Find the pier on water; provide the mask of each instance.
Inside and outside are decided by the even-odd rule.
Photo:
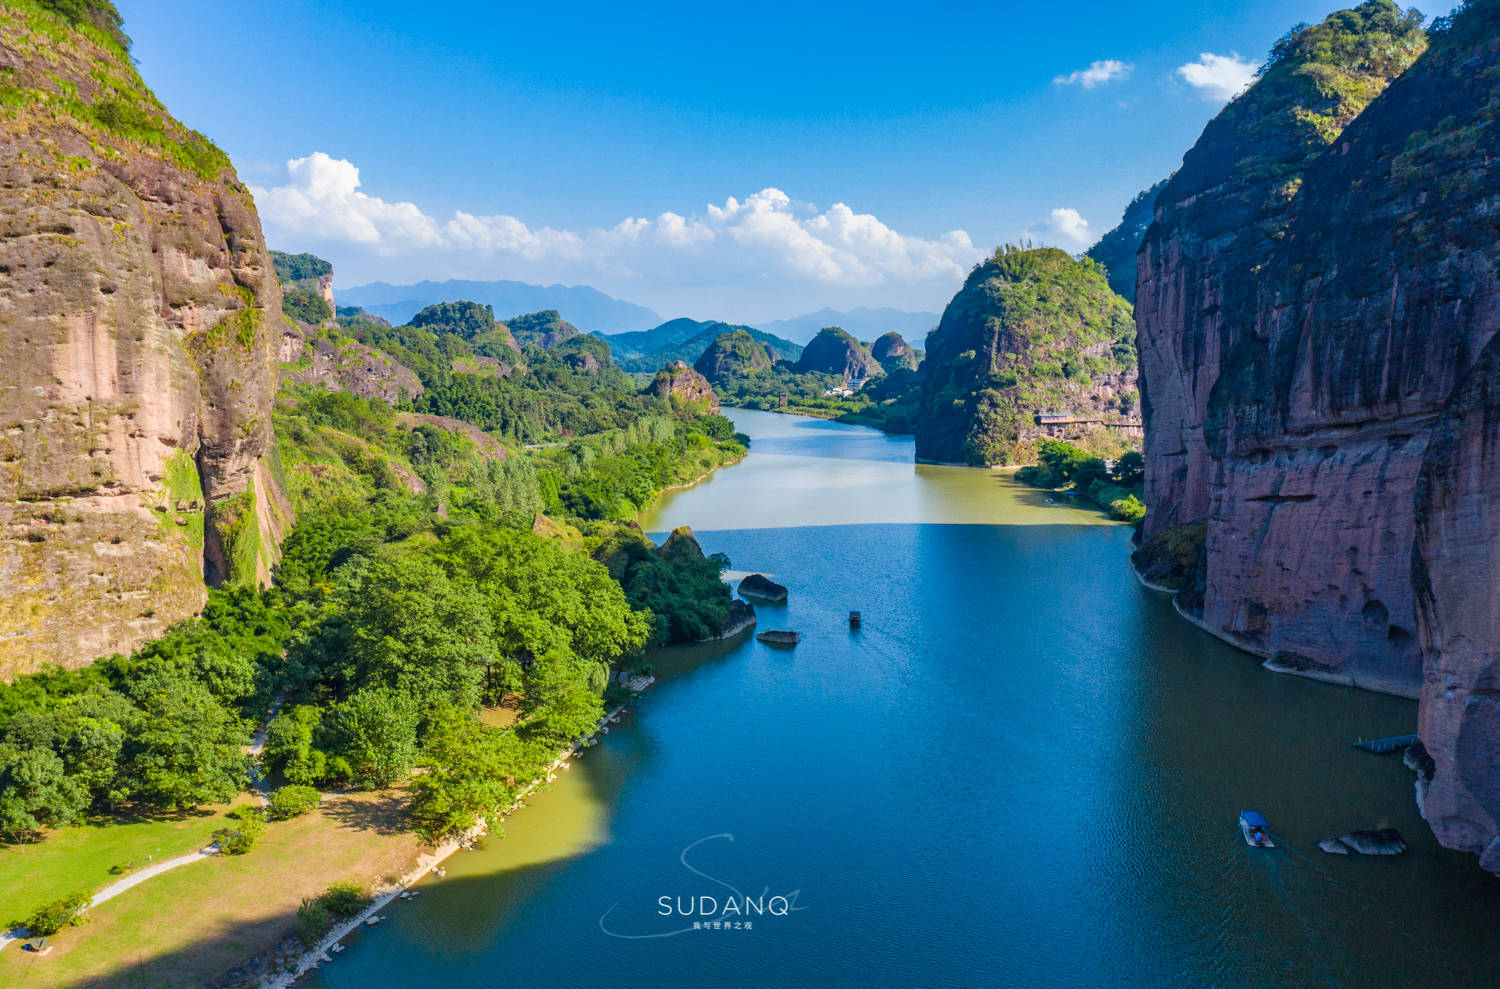
[[[1379,754],[1383,754],[1410,747],[1420,739],[1417,733],[1370,739],[1362,738],[1353,743],[1355,747]]]

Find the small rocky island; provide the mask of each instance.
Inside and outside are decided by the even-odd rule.
[[[785,603],[788,597],[788,589],[759,573],[747,575],[737,585],[737,593],[742,597],[772,603]]]
[[[800,635],[797,631],[785,630],[769,630],[756,635],[757,641],[769,645],[788,648],[796,646],[800,641]]]

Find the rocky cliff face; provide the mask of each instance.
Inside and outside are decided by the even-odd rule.
[[[871,356],[888,373],[900,368],[915,370],[918,363],[916,352],[911,348],[900,334],[895,332],[888,332],[877,339],[871,347]]]
[[[1377,84],[1423,45],[1390,4],[1370,3],[1328,21],[1344,29],[1331,49],[1364,72],[1357,93],[1385,90],[1345,126],[1341,111],[1325,118],[1319,142],[1299,164],[1284,205],[1246,218],[1238,234],[1212,220],[1213,251],[1203,254],[1204,232],[1179,228],[1187,209],[1168,185],[1142,255],[1139,309],[1147,411],[1148,507],[1152,533],[1144,550],[1195,522],[1204,532],[1197,574],[1178,602],[1214,629],[1285,668],[1313,676],[1414,695],[1421,687],[1421,731],[1436,768],[1423,803],[1440,841],[1486,854],[1487,867],[1500,867],[1500,853],[1490,848],[1500,816],[1500,720],[1493,717],[1493,657],[1500,621],[1480,584],[1497,547],[1484,491],[1495,412],[1488,345],[1500,323],[1500,236],[1492,164],[1500,154],[1500,45],[1493,3],[1470,4],[1388,88]],[[1240,103],[1255,107],[1257,90],[1290,63],[1326,83],[1326,35],[1305,46],[1298,36],[1283,59]],[[1245,140],[1265,138],[1271,124],[1248,116],[1237,123]],[[1221,175],[1196,196],[1214,196],[1235,182]],[[1230,208],[1258,199],[1249,189]]]
[[[705,376],[681,361],[676,361],[661,370],[646,389],[647,393],[682,406],[698,408],[716,413],[720,410],[717,398],[709,382]]]
[[[1148,466],[1145,486],[1148,503],[1156,506],[1143,531],[1147,540],[1170,526],[1200,522],[1208,517],[1210,468],[1203,426],[1210,395],[1228,357],[1250,326],[1245,321],[1271,308],[1256,296],[1262,280],[1253,277],[1282,238],[1306,167],[1423,47],[1422,33],[1388,0],[1375,0],[1300,33],[1300,42],[1286,46],[1249,91],[1229,104],[1209,125],[1155,201],[1155,219],[1139,249],[1135,311],[1138,330]]]
[[[946,309],[938,328],[929,335],[922,368],[921,411],[916,433],[916,454],[922,460],[983,465],[1027,462],[1044,431],[1036,416],[1046,413],[1060,414],[1073,429],[1067,438],[1119,447],[1119,427],[1134,423],[1136,373],[1133,324],[1129,305],[1109,288],[1103,270],[1090,261],[1079,262],[1060,250],[1004,248],[974,270]]]
[[[864,381],[880,371],[880,367],[866,347],[847,332],[837,327],[828,327],[821,330],[805,347],[796,365],[797,371],[826,373],[842,376],[847,382]]]
[[[280,293],[250,196],[218,149],[171,118],[144,87],[119,42],[27,1],[0,6],[0,321],[0,673],[5,678],[48,661],[78,666],[101,654],[130,648],[202,606],[208,581],[264,582],[290,519],[267,460],[281,314]]]

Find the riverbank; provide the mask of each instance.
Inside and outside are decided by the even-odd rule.
[[[335,946],[361,927],[384,919],[379,912],[406,893],[413,895],[412,887],[441,867],[443,863],[458,851],[467,849],[489,832],[488,823],[483,820],[474,828],[437,846],[431,854],[421,856],[416,867],[385,888],[371,891],[373,898],[369,906],[356,915],[338,924],[313,946],[270,961],[265,967],[271,970],[256,983],[257,989],[287,989],[305,975],[334,960]],[[557,770],[569,770],[568,760],[578,758],[583,749],[594,745],[600,733],[607,732],[609,723],[617,723],[625,710],[639,700],[640,695],[655,682],[652,677],[637,677],[628,682],[633,696],[606,713],[598,724],[596,734],[568,745],[541,774],[517,794],[514,801],[500,816],[502,822],[525,807],[525,799],[556,778]]]

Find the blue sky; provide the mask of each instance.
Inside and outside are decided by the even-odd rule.
[[[1111,227],[1133,194],[1172,171],[1234,85],[1290,25],[1325,17],[1332,5],[1298,0],[1225,3],[883,4],[427,3],[327,0],[206,3],[201,0],[118,0],[143,76],[173,113],[223,146],[256,194],[271,246],[317,252],[335,262],[337,284],[455,277],[588,284],[671,315],[758,321],[830,306],[884,305],[940,311],[975,259],[999,243],[1024,236],[1077,251]]]

